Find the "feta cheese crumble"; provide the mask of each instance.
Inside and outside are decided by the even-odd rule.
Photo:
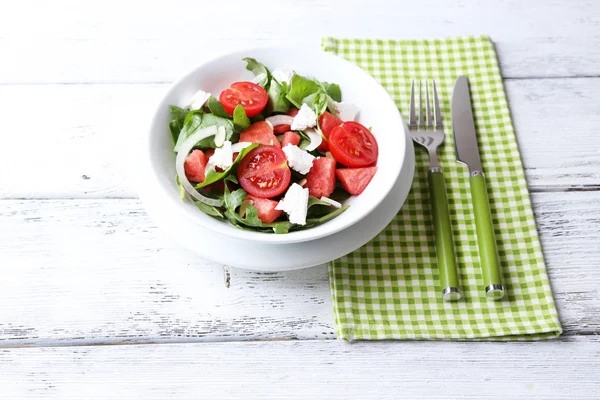
[[[213,155],[209,159],[207,164],[207,168],[213,168],[218,167],[224,170],[230,167],[233,163],[233,156],[232,145],[231,141],[225,141],[221,148],[216,148]]]
[[[289,217],[289,222],[301,225],[306,225],[306,220],[308,205],[309,192],[308,188],[303,188],[295,182],[290,187],[283,198],[274,209],[279,210],[283,210]]]
[[[188,104],[189,105],[185,106],[191,110],[201,109],[211,96],[211,93],[205,92],[203,90],[199,90],[193,95]]]
[[[317,125],[317,116],[315,112],[306,104],[302,104],[302,105],[298,113],[294,118],[291,125],[291,130],[304,130],[307,128],[311,128]]]
[[[288,144],[282,149],[285,154],[288,161],[289,166],[296,171],[302,174],[308,174],[312,166],[315,157],[309,153],[299,148],[297,145]]]

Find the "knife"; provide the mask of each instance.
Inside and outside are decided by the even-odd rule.
[[[452,121],[455,150],[457,161],[469,167],[470,175],[470,187],[472,198],[480,263],[485,289],[486,297],[491,300],[499,300],[504,296],[505,292],[501,276],[500,267],[485,180],[478,146],[470,96],[468,79],[464,76],[459,76],[455,83],[452,96],[451,107]]]

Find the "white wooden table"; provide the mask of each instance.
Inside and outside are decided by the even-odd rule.
[[[535,1],[423,0],[401,4],[393,0],[319,0],[131,1],[86,2],[58,0],[52,2],[8,1],[0,3],[0,380],[0,398],[104,399],[109,398],[328,398],[483,398],[600,399],[600,112],[600,3],[596,1]],[[204,260],[179,247],[154,226],[140,203],[130,174],[131,142],[147,126],[149,113],[170,82],[190,68],[220,53],[256,45],[283,44],[318,47],[321,36],[400,38],[437,37],[483,33],[491,36],[497,47],[548,267],[565,334],[558,340],[536,343],[395,342],[348,344],[336,340],[326,268],[322,267],[287,273],[256,273],[232,270],[230,288],[224,286],[222,266]]]

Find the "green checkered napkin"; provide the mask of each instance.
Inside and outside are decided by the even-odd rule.
[[[413,339],[467,339],[526,340],[551,338],[560,335],[561,329],[545,267],[529,195],[493,43],[486,36],[431,40],[356,40],[325,38],[322,43],[324,50],[337,54],[355,63],[367,71],[385,87],[394,99],[403,116],[407,119],[411,80],[435,79],[438,87],[446,136],[440,155],[448,190],[448,198],[462,289],[464,298],[457,302],[441,301],[427,182],[428,157],[424,148],[416,147],[416,169],[412,189],[401,211],[383,232],[362,248],[330,264],[330,278],[338,337],[348,340]],[[453,84],[459,75],[466,75],[469,79],[484,171],[486,176],[499,253],[507,295],[503,301],[487,301],[484,296],[470,196],[467,168],[456,163],[451,132],[450,102]]]

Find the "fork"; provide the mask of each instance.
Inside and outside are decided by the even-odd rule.
[[[460,300],[461,296],[459,288],[458,276],[448,208],[445,182],[442,169],[437,154],[437,149],[443,142],[445,137],[435,81],[433,81],[433,110],[435,117],[432,116],[429,92],[428,81],[425,82],[426,94],[426,111],[423,106],[423,97],[421,87],[421,82],[419,82],[419,113],[418,124],[415,106],[415,82],[413,79],[411,87],[410,107],[409,130],[413,141],[424,147],[428,150],[430,164],[428,174],[428,179],[430,194],[430,201],[434,227],[436,249],[439,272],[440,285],[442,289],[442,298],[446,301]]]

